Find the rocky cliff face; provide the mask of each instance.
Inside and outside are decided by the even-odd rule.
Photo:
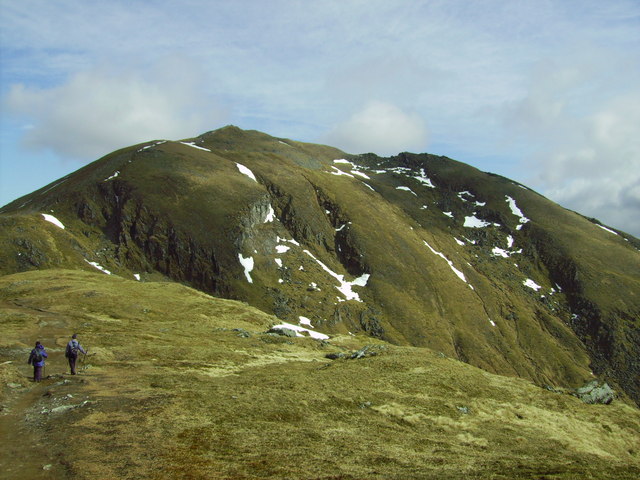
[[[91,261],[114,273],[147,279],[168,278],[219,296],[243,300],[284,320],[328,332],[361,332],[399,344],[426,346],[493,372],[532,379],[538,383],[577,386],[594,373],[604,376],[638,400],[640,396],[639,371],[640,264],[637,239],[613,231],[558,206],[521,185],[440,156],[403,154],[387,159],[369,155],[352,156],[328,147],[301,143],[229,127],[182,142],[152,142],[115,152],[55,184],[3,208],[1,221],[29,225],[4,235],[3,273],[55,266],[92,269]],[[42,220],[41,213],[50,212],[67,226],[64,231]],[[25,263],[20,257],[37,260]]]

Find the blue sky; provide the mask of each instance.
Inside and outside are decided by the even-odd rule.
[[[292,0],[144,1],[0,0],[0,206],[32,191],[116,149],[146,140],[186,138],[230,124],[296,140],[331,144],[351,153],[374,151],[384,155],[407,151],[441,154],[524,183],[562,205],[626,231],[640,236],[640,1],[500,0],[395,1],[387,0],[296,1]]]

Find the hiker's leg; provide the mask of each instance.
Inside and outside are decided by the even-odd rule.
[[[76,374],[76,359],[75,357],[70,357],[69,359],[69,363],[72,376]]]
[[[42,366],[34,366],[34,382],[39,382],[41,381],[42,373]]]

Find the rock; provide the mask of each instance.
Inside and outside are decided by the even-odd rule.
[[[237,336],[243,338],[248,338],[252,335],[249,332],[241,328],[237,328],[233,329],[234,332],[238,332]]]
[[[587,404],[610,404],[616,396],[615,393],[607,383],[600,384],[598,380],[593,380],[575,391],[575,395]]]
[[[349,354],[346,354],[342,352],[330,353],[324,356],[325,358],[332,359],[344,359],[342,358],[351,359],[360,359],[365,357],[377,355],[379,350],[383,349],[385,347],[379,346],[377,348],[374,346],[368,345],[356,351]]]
[[[351,354],[350,358],[353,359],[358,359],[362,358],[366,356],[375,355],[375,352],[369,352],[369,348],[370,347],[366,346],[361,349]]]
[[[50,410],[50,413],[55,413],[53,414],[61,413],[74,409],[78,407],[78,405],[64,405],[56,407],[55,407]]]
[[[375,347],[368,345],[361,349],[354,352],[350,355],[350,359],[358,359],[366,357],[378,355],[379,351],[385,348],[381,346]]]
[[[22,388],[23,386],[21,384],[17,383],[11,383],[13,382],[5,384],[8,385],[6,386],[12,389]]]
[[[282,336],[291,337],[297,337],[297,332],[291,329],[287,328],[272,328],[266,333],[274,333]]]
[[[335,353],[330,353],[325,355],[325,358],[332,359],[332,360],[345,358],[347,356],[342,352],[337,352]]]

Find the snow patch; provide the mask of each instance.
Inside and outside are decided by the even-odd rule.
[[[531,220],[525,217],[522,211],[518,208],[514,199],[507,195],[505,197],[507,203],[508,203],[511,210],[514,215],[520,218],[520,225],[515,229],[519,230],[523,227],[521,226]]]
[[[419,182],[427,187],[432,188],[437,188],[433,184],[431,180],[427,177],[425,172],[423,168],[420,169],[420,174],[416,176],[413,176],[413,178],[419,181]]]
[[[461,191],[463,192],[458,192],[457,195],[462,201],[467,202],[469,201],[469,199],[464,197],[470,197],[471,199],[475,198],[475,195],[468,191]]]
[[[57,218],[52,215],[42,213],[43,219],[53,224],[62,229],[65,229],[65,227]]]
[[[510,254],[511,253],[507,251],[498,247],[494,247],[492,250],[492,255],[495,256],[500,256],[504,258],[509,258]]]
[[[287,239],[277,236],[277,242],[286,242],[294,244],[292,245],[300,246],[300,243],[293,239]]]
[[[275,213],[273,208],[271,204],[269,204],[268,209],[267,215],[264,221],[264,223],[266,223],[273,222],[275,218]]]
[[[236,165],[239,171],[253,180],[257,182],[257,180],[253,172],[247,167],[241,164],[236,162]]]
[[[409,188],[410,187],[404,186],[399,186],[395,188],[398,190],[400,190],[407,191],[411,193],[416,196],[418,195]]]
[[[464,227],[473,228],[481,228],[486,227],[491,225],[491,223],[480,219],[473,215],[474,216],[469,216],[465,217],[465,221],[463,225]]]
[[[291,249],[291,247],[284,245],[277,245],[276,248],[277,253],[285,253]]]
[[[246,257],[246,258],[240,253],[239,252],[238,257],[240,262],[244,268],[244,273],[249,283],[253,283],[252,276],[251,278],[250,272],[253,270],[254,266],[254,261],[253,257]]]
[[[179,142],[184,145],[185,145],[201,150],[209,152],[211,152],[211,150],[204,147],[201,147],[192,142]]]
[[[138,281],[141,281],[141,275],[139,274],[134,274],[134,278]]]
[[[514,242],[514,240],[512,236],[510,235],[508,236],[507,237],[507,247],[510,248],[513,246]]]
[[[346,172],[345,172],[334,166],[332,166],[332,168],[334,171],[328,173],[330,173],[337,176],[346,176],[352,178],[354,178],[354,176]]]
[[[447,212],[442,212],[444,215],[449,217],[453,219],[454,217],[453,213],[449,211]]]
[[[108,181],[114,178],[118,177],[118,176],[120,173],[121,172],[117,171],[109,177],[104,180],[104,182]]]
[[[540,290],[542,287],[536,283],[531,279],[525,279],[527,280],[523,281],[523,285],[528,287],[536,291],[536,292]]]
[[[308,326],[313,328],[311,321],[309,318],[303,316],[299,316],[299,324],[302,325],[308,325]]]
[[[326,340],[330,338],[328,335],[305,328],[298,325],[294,325],[289,323],[284,323],[277,325],[273,326],[272,329],[281,329],[286,328],[295,331],[298,337],[303,337],[307,335],[312,338],[320,340]]]
[[[454,267],[453,262],[448,259],[445,255],[440,252],[437,251],[430,246],[427,242],[423,240],[424,244],[436,255],[440,256],[441,258],[445,260],[455,274],[464,282],[468,284],[468,283],[465,276],[463,272]],[[473,289],[473,288],[470,284],[469,286]]]
[[[100,265],[96,262],[91,262],[85,259],[85,263],[86,262],[95,268],[99,270],[108,275],[111,275],[111,272],[106,269]]]
[[[315,260],[318,265],[330,275],[340,282],[340,285],[335,287],[337,289],[345,296],[346,300],[354,300],[360,302],[362,302],[358,294],[352,290],[352,286],[358,286],[365,287],[371,275],[368,274],[364,274],[350,282],[344,280],[344,275],[339,275],[328,268],[324,263],[319,260],[308,250],[304,250],[305,253]]]
[[[618,236],[618,233],[610,229],[599,224],[595,224],[595,225],[604,230],[617,236]]]
[[[167,142],[166,140],[163,140],[143,147],[137,150],[137,153],[149,149],[158,145],[160,145]]]
[[[368,180],[370,180],[370,177],[364,173],[360,171],[356,170],[352,170],[351,173],[355,175],[357,175],[364,178]]]

